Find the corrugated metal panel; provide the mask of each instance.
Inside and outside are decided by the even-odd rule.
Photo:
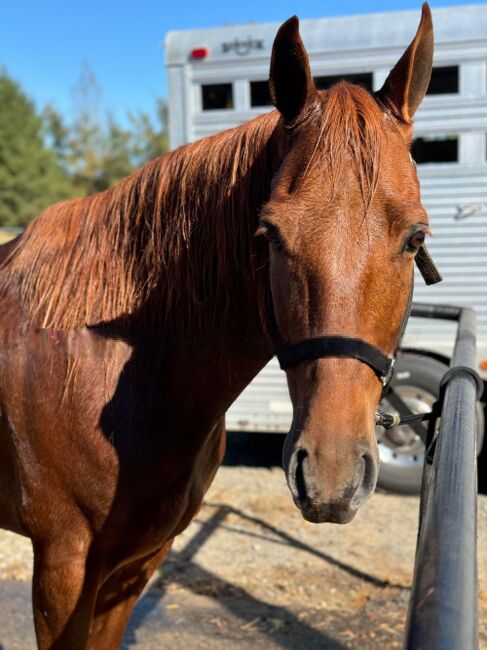
[[[428,242],[429,249],[444,277],[444,282],[427,288],[419,277],[416,282],[414,298],[419,301],[438,302],[474,306],[478,314],[478,335],[480,340],[487,340],[487,166],[449,165],[443,169],[441,165],[420,166],[418,170],[421,183],[423,204],[428,211],[434,237]],[[434,339],[440,346],[451,342],[451,329],[435,321],[413,321],[407,332],[407,342],[411,342]],[[477,206],[478,210],[463,219],[458,219],[458,206]]]
[[[292,415],[292,410],[285,375],[279,367],[277,360],[273,359],[246,389],[232,406],[227,413],[226,420],[227,430],[261,431],[268,432],[277,431],[289,431]]]

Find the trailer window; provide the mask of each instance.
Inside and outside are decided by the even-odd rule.
[[[436,137],[432,137],[416,138],[413,142],[411,152],[413,158],[417,164],[436,163],[443,163],[458,162],[458,136],[445,136],[440,138]]]
[[[369,91],[373,91],[373,77],[372,73],[358,73],[356,74],[353,73],[349,74],[328,76],[320,76],[314,77],[315,86],[320,90],[325,90],[329,88],[333,85],[342,80],[365,87]]]
[[[269,89],[268,81],[250,81],[251,103],[251,107],[268,106],[272,105]]]
[[[430,83],[426,94],[440,94],[459,93],[459,66],[449,66],[447,67],[433,67]]]
[[[232,84],[228,83],[229,84],[219,84],[203,85],[201,86],[202,92],[202,106],[203,110],[226,109],[231,109],[234,107],[233,98],[233,91]]]

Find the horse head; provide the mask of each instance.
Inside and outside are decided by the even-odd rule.
[[[270,275],[275,343],[278,349],[318,337],[338,337],[368,343],[386,359],[397,349],[412,290],[414,260],[428,233],[428,217],[421,203],[416,169],[410,154],[413,117],[426,92],[432,70],[433,34],[430,8],[424,4],[420,25],[412,42],[392,70],[380,91],[372,95],[360,87],[341,82],[327,91],[319,92],[314,85],[307,54],[301,39],[297,17],[283,23],[274,42],[270,73],[271,97],[281,116],[278,125],[279,167],[273,179],[271,197],[261,210],[259,233],[269,241]],[[295,361],[286,371],[293,408],[293,422],[284,447],[284,468],[293,498],[307,520],[348,523],[375,488],[379,461],[373,420],[383,387],[372,365],[354,355],[331,354]]]

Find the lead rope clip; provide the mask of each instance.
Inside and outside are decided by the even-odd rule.
[[[390,429],[399,426],[401,423],[401,416],[399,415],[385,413],[378,411],[375,415],[375,424],[383,427],[386,429]]]

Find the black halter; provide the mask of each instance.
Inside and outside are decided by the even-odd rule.
[[[361,339],[337,335],[306,339],[295,343],[278,345],[275,350],[281,369],[286,370],[301,362],[327,357],[356,359],[368,365],[375,373],[385,389],[392,379],[395,359],[393,355],[387,356],[376,346]],[[427,285],[439,282],[443,279],[437,269],[424,244],[419,250],[415,259],[417,265]],[[409,317],[411,310],[413,291],[413,286],[409,296],[408,305],[401,324],[400,330],[399,341],[402,339]]]
[[[379,348],[361,339],[343,336],[324,336],[304,340],[293,344],[288,344],[278,347],[276,353],[281,369],[286,370],[303,361],[315,360],[319,358],[331,357],[340,358],[354,358],[368,365],[376,374],[384,388],[388,385],[393,375],[394,357],[385,355]]]

